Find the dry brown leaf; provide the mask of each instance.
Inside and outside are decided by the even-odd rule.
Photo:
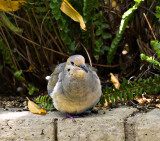
[[[119,89],[120,85],[119,81],[118,80],[113,74],[114,73],[110,73],[111,77],[111,81],[114,85],[116,89]]]
[[[156,104],[156,107],[160,108],[160,104]]]
[[[63,12],[68,16],[75,21],[80,23],[81,28],[86,31],[86,26],[83,20],[83,18],[72,6],[67,0],[63,0],[60,8],[62,12]]]
[[[35,66],[31,65],[30,65],[28,69],[28,70],[25,71],[27,72],[32,72],[36,69]]]
[[[153,102],[153,98],[146,98],[145,95],[142,94],[142,98],[135,97],[135,99],[138,103],[142,104],[146,103],[150,103]]]
[[[141,104],[143,104],[147,102],[146,98],[140,98],[135,100],[137,101],[137,102]]]
[[[116,7],[116,4],[117,6],[116,0],[111,0],[111,5],[112,7]]]
[[[106,108],[109,104],[105,98],[105,102],[104,105]]]
[[[116,0],[112,0],[111,2],[111,6],[114,7],[112,8],[118,11],[120,11],[120,9],[118,5],[117,4]]]
[[[27,2],[23,0],[12,1],[14,0],[0,0],[0,9],[1,9],[5,11],[11,11],[11,12],[19,10],[21,4],[22,5]]]
[[[47,112],[43,109],[42,109],[36,104],[27,98],[28,100],[28,105],[29,111],[35,114],[45,115],[46,113]]]

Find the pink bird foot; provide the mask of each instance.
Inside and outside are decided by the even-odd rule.
[[[80,116],[73,116],[68,113],[67,114],[62,120],[64,120],[68,118],[72,119],[73,122],[75,122],[77,121],[73,118],[78,118]]]

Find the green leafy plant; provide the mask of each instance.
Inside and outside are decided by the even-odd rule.
[[[156,12],[157,10],[156,17],[156,18],[160,18],[160,6],[156,6]]]
[[[53,16],[57,22],[58,24],[58,28],[60,32],[60,37],[62,41],[63,39],[64,44],[68,47],[70,52],[72,53],[74,51],[77,40],[81,41],[88,49],[92,44],[94,55],[94,56],[98,61],[99,56],[105,53],[103,52],[109,49],[109,47],[104,44],[104,40],[111,38],[111,34],[104,32],[103,31],[109,28],[109,26],[104,19],[102,10],[99,9],[99,5],[98,0],[90,0],[76,1],[74,0],[70,1],[70,2],[78,12],[82,14],[85,22],[86,24],[87,31],[84,31],[80,29],[79,24],[73,21],[67,16],[62,13],[60,9],[61,1],[55,0],[51,0],[49,5]],[[56,35],[57,36],[59,36],[58,31]],[[52,26],[55,26],[55,23],[51,23],[54,25]],[[56,29],[57,31],[56,27],[53,27]]]
[[[38,92],[40,90],[33,85],[29,83],[28,85],[29,89],[29,95],[35,94],[34,93],[34,92]]]
[[[31,95],[35,92],[38,92],[40,90],[33,85],[27,82],[23,76],[22,75],[22,70],[19,70],[15,72],[14,75],[19,81],[27,83],[29,91],[28,90],[29,95]]]
[[[107,63],[110,64],[111,64],[112,61],[116,53],[117,47],[118,47],[118,43],[119,43],[125,30],[128,23],[130,19],[133,14],[134,11],[139,7],[143,0],[133,0],[135,1],[135,5],[133,6],[123,14],[119,29],[116,34],[116,36],[113,40],[111,44],[111,46],[108,53],[107,58]]]
[[[144,54],[140,54],[141,61],[142,60],[144,60],[148,62],[148,63],[152,63],[156,68],[160,70],[160,62],[159,61],[154,58],[156,57],[151,57],[147,56]],[[152,40],[151,43],[153,46],[158,56],[159,59],[160,57],[160,45],[159,41],[155,40]]]
[[[0,62],[2,62],[2,65],[0,65],[1,75],[5,81],[7,77],[7,79],[14,89],[14,90],[21,85],[30,95],[39,90],[33,87],[36,86],[42,90],[46,89],[46,85],[45,76],[51,73],[49,69],[51,64],[57,64],[65,60],[69,56],[74,53],[74,54],[78,53],[83,55],[85,54],[83,48],[77,47],[83,44],[85,46],[91,57],[91,59],[95,65],[100,64],[104,64],[105,66],[106,61],[103,56],[109,49],[109,45],[111,41],[110,37],[115,31],[120,14],[118,14],[109,7],[108,4],[109,1],[87,0],[78,1],[76,0],[68,0],[78,12],[83,16],[87,29],[87,31],[82,31],[78,23],[75,22],[63,13],[61,12],[60,8],[62,0],[38,0],[40,1],[32,0],[25,0],[29,2],[22,6],[22,8],[14,13],[6,12],[5,11],[5,15],[1,15],[0,27],[0,47],[1,53]],[[139,6],[133,6],[133,9],[126,13],[126,16],[123,16],[121,28],[123,28],[128,24],[124,22],[129,20],[130,14]],[[151,6],[152,1],[143,4],[144,9],[138,11],[138,15],[139,15]],[[130,6],[130,2],[128,3],[116,1],[117,4],[120,4],[120,11],[125,8]],[[150,36],[143,34],[144,32],[143,28],[141,28],[141,24],[137,24],[137,28],[141,30],[136,33],[140,33],[144,35],[142,39],[147,40],[146,36],[149,38]],[[116,36],[118,42],[114,41],[112,42],[113,46],[116,46],[120,40],[123,33],[123,31],[119,32]],[[15,25],[14,29],[8,28],[11,24],[6,25],[3,19],[7,15],[8,20],[14,25]],[[103,66],[98,68],[100,76],[104,75],[105,68]],[[156,9],[157,13],[157,17],[159,14],[159,5]],[[154,18],[149,13],[150,21]],[[142,1],[138,0],[138,1],[135,0],[137,5]],[[15,30],[15,27],[19,29],[24,29],[19,31],[21,32]],[[140,23],[138,17],[136,23]],[[134,38],[131,33],[131,39],[135,39]],[[156,0],[155,4],[160,5]],[[151,8],[151,11],[155,10],[155,8]],[[133,44],[128,47],[132,48]],[[112,29],[110,29],[110,25],[112,25]],[[158,30],[153,29],[153,30],[158,32]],[[113,19],[109,18],[113,16]],[[131,31],[133,30],[131,27]],[[112,44],[111,49],[112,51]],[[155,58],[159,61],[156,57]]]
[[[5,13],[0,11],[0,16],[6,26],[11,30],[16,33],[22,33],[23,31],[23,29],[19,28],[12,24],[8,18]],[[2,25],[3,25],[3,24],[2,23]]]
[[[109,104],[110,100],[113,102],[111,103],[113,103],[119,99],[122,101],[133,100],[134,96],[135,95],[139,97],[141,97],[144,92],[148,93],[146,94],[151,94],[160,92],[160,75],[157,74],[153,77],[155,78],[148,77],[150,78],[144,79],[141,78],[137,81],[135,81],[131,83],[129,82],[124,78],[122,84],[121,84],[119,89],[112,88],[107,86],[103,93],[102,97],[100,101],[103,104],[105,102],[105,98]]]
[[[16,70],[16,69],[11,58],[10,52],[6,45],[0,35],[0,48],[2,55],[4,59],[4,62],[9,65],[11,65],[9,66],[13,69],[11,70]]]
[[[96,60],[98,60],[100,55],[103,55],[105,51],[106,51],[110,48],[104,44],[104,40],[111,38],[111,34],[107,32],[106,33],[106,29],[110,29],[108,28],[110,27],[104,19],[103,15],[103,11],[99,9],[99,5],[98,0],[84,0],[83,13],[84,19],[86,23],[87,29],[87,31],[86,32],[82,32],[82,37],[83,41],[87,47],[92,45],[94,49],[93,52],[95,53],[93,54]]]
[[[36,103],[42,104],[41,105],[41,107],[47,110],[49,110],[53,109],[53,103],[51,98],[49,97],[47,96],[49,95],[45,95],[43,96],[38,96],[36,99]]]
[[[104,54],[104,52],[109,50],[109,47],[104,44],[104,40],[111,38],[113,36],[109,33],[105,32],[104,31],[110,27],[104,20],[103,18],[102,11],[98,12],[100,13],[95,14],[95,18],[94,23],[96,29],[95,34],[95,40],[96,38],[95,42],[94,55],[94,56],[98,61],[99,57],[99,56]]]
[[[140,54],[141,60],[143,60],[147,61],[147,62],[152,64],[158,69],[160,69],[160,62],[158,61],[153,57],[146,56],[145,54]]]
[[[152,40],[151,43],[153,46],[158,56],[159,59],[160,57],[160,42],[157,40]]]
[[[51,22],[52,20],[52,26],[53,24],[54,31],[63,49],[65,49],[63,43],[60,41],[63,40],[64,42],[64,44],[66,44],[71,52],[74,50],[75,42],[73,38],[73,33],[75,32],[69,32],[72,31],[72,27],[71,23],[74,22],[70,19],[71,20],[67,20],[70,18],[68,17],[62,13],[60,9],[61,3],[61,1],[55,0],[50,0],[50,2],[49,6],[51,10],[51,13],[57,22],[58,23],[58,27],[60,31],[60,37],[59,35],[56,28],[56,24],[55,24],[52,19]]]
[[[3,56],[4,60],[6,64],[10,65],[11,69],[12,69],[11,72],[15,77],[15,78],[21,82],[26,82],[29,88],[29,94],[31,95],[35,92],[39,91],[39,89],[35,87],[31,84],[28,83],[22,75],[22,70],[17,70],[12,61],[11,57],[10,52],[7,47],[3,41],[3,40],[0,36],[0,49]],[[4,68],[3,67],[2,65],[0,71]]]
[[[22,73],[22,70],[19,70],[15,72],[14,75],[19,81],[25,81],[25,79],[22,75],[21,77]]]

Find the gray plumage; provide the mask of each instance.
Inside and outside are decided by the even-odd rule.
[[[89,65],[85,64],[85,60],[83,56],[79,55],[74,55],[70,57],[69,57],[66,63],[62,63],[57,66],[54,71],[51,75],[50,77],[47,77],[48,81],[47,89],[49,94],[53,100],[54,107],[58,110],[62,112],[66,112],[72,114],[79,114],[91,108],[97,104],[100,98],[102,92],[101,91],[101,86],[100,81],[96,73],[94,68]]]

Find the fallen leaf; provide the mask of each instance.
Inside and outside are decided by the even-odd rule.
[[[118,80],[113,74],[114,73],[110,73],[111,77],[111,81],[114,85],[116,89],[119,89],[120,85],[119,81]]]
[[[116,4],[117,6],[116,0],[111,0],[111,5],[112,7],[116,7]]]
[[[83,20],[83,18],[72,6],[67,0],[63,0],[61,4],[61,7],[60,8],[62,12],[63,12],[68,16],[75,21],[80,23],[81,28],[86,31],[86,26]]]
[[[25,71],[27,72],[32,72],[36,69],[34,65],[30,65],[28,69],[28,70]]]
[[[156,104],[156,107],[160,108],[160,104]]]
[[[106,108],[109,104],[105,98],[105,102],[104,105]]]
[[[47,112],[43,109],[42,109],[36,104],[27,98],[28,100],[28,105],[29,111],[35,114],[45,115],[46,113]]]
[[[112,0],[111,2],[111,6],[114,7],[112,8],[120,12],[120,9],[118,5],[117,4],[116,0]]]
[[[0,0],[0,9],[1,9],[5,11],[11,11],[11,12],[19,10],[21,4],[22,5],[27,2],[23,0],[12,1],[14,0]]]
[[[137,102],[141,104],[143,104],[147,102],[146,98],[140,98],[135,100],[137,101]]]
[[[153,98],[146,98],[144,94],[142,94],[142,98],[135,97],[135,99],[138,103],[142,104],[146,103],[150,103],[153,102]]]

